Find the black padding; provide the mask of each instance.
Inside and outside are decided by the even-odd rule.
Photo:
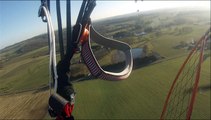
[[[52,109],[57,115],[62,115],[63,110],[65,105],[69,102],[58,94],[56,93],[55,93],[51,95],[49,99],[49,105]]]

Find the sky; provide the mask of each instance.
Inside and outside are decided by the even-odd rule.
[[[33,37],[47,32],[46,23],[42,22],[41,18],[38,17],[38,11],[40,4],[40,0],[29,0],[19,1],[13,0],[15,1],[8,1],[4,0],[0,2],[0,49],[13,44]],[[185,1],[152,1],[142,0],[144,1],[138,0],[136,3],[135,0],[125,1],[103,1],[97,0],[97,4],[94,10],[91,15],[91,20],[97,20],[108,17],[125,14],[135,12],[138,10],[141,12],[144,11],[169,8],[184,7],[190,6],[191,7],[197,7],[210,9],[210,0],[204,1],[189,1],[191,0]],[[82,1],[72,1],[71,6],[72,26],[75,23]],[[56,5],[55,0],[51,0],[51,14],[53,23],[56,30],[57,28],[56,9]],[[65,12],[66,5],[66,1],[61,0],[61,12],[62,16],[63,28],[65,28],[66,23],[65,19],[66,11]]]

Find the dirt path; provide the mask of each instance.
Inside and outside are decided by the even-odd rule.
[[[41,119],[45,116],[47,112],[47,108],[49,93],[48,91],[42,91],[38,92],[34,91],[32,91],[28,92],[11,95],[0,96],[0,119]]]

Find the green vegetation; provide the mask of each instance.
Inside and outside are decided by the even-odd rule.
[[[101,80],[86,81],[77,83],[75,85],[76,90],[78,94],[77,96],[76,106],[74,112],[75,117],[79,119],[84,119],[82,118],[91,119],[125,119],[123,118],[132,119],[139,119],[137,118],[146,119],[158,119],[161,113],[162,107],[171,84],[182,62],[184,61],[185,57],[182,57],[175,59],[152,65],[139,69],[133,71],[130,77],[126,80],[118,82],[113,82]],[[193,118],[207,119],[210,118],[210,91],[207,91],[202,94],[198,94],[197,100],[195,108],[193,115]],[[210,68],[204,67],[202,71],[207,71],[201,80],[200,85],[208,85],[210,84],[208,71],[210,71]],[[209,66],[210,62],[207,58],[203,66],[208,66]],[[203,80],[204,76],[207,79]]]
[[[49,78],[48,73],[48,60],[47,56],[43,56],[43,57],[34,58],[30,58],[16,62],[6,66],[1,70],[0,71],[0,80],[1,84],[0,87],[1,93],[5,93],[22,90],[29,89],[31,89],[39,87],[43,85],[47,85],[48,83]]]
[[[186,49],[175,49],[175,46],[179,45],[183,42],[187,42],[193,39],[196,40],[201,37],[209,26],[206,22],[210,20],[210,11],[183,10],[168,10],[166,11],[156,11],[147,13],[131,15],[130,17],[125,16],[121,18],[111,19],[104,21],[94,22],[94,26],[102,35],[109,37],[113,37],[113,35],[121,35],[120,33],[128,32],[126,36],[120,37],[118,36],[118,40],[124,41],[130,44],[134,48],[146,46],[149,55],[153,50],[166,58],[150,65],[133,70],[131,76],[126,80],[115,82],[107,81],[96,79],[73,83],[77,93],[74,114],[75,118],[80,119],[159,119],[167,93],[181,65],[190,51]],[[31,44],[28,40],[0,51],[1,60],[0,61],[0,93],[5,93],[35,88],[48,84],[49,77],[48,64],[48,47],[44,46],[38,46],[27,50],[23,52],[22,49],[26,42]],[[199,119],[210,119],[210,89],[197,95],[197,98],[194,107],[192,118]],[[203,63],[199,87],[210,85],[210,50],[206,50],[206,58]],[[111,51],[103,56],[99,56],[100,64],[103,65],[109,65],[111,61],[111,56],[114,51]],[[73,70],[75,76],[80,75],[77,70],[80,68],[87,73],[86,66],[80,65],[79,67],[75,66]],[[146,35],[139,35],[135,36],[135,33],[141,33],[146,31]],[[77,62],[79,59],[79,54],[74,58],[73,62]],[[37,39],[32,41],[41,40],[42,36],[38,37],[34,37]],[[102,55],[99,51],[95,51],[100,53]]]

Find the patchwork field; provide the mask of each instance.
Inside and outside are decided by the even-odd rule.
[[[73,83],[76,91],[76,98],[75,109],[73,114],[76,119],[159,119],[162,111],[163,105],[170,87],[181,65],[190,51],[184,48],[180,49],[175,48],[175,46],[180,45],[182,40],[186,42],[193,40],[198,40],[210,26],[205,22],[209,20],[208,13],[200,12],[195,14],[191,14],[187,17],[182,16],[181,18],[186,18],[185,21],[189,19],[193,22],[186,22],[183,24],[173,25],[170,27],[158,20],[168,19],[165,22],[170,24],[174,19],[170,13],[161,15],[160,13],[146,14],[143,18],[142,22],[155,17],[150,25],[156,29],[143,37],[135,37],[128,36],[121,40],[129,43],[134,48],[140,47],[145,42],[152,44],[153,48],[153,51],[155,51],[164,58],[143,67],[139,67],[133,70],[132,73],[128,79],[122,81],[114,82],[96,79],[84,81],[76,82]],[[48,63],[48,51],[47,46],[21,54],[15,54],[16,48],[10,49],[12,50],[0,54],[2,58],[9,55],[8,60],[1,61],[0,78],[0,119],[35,119],[50,118],[47,113],[49,91],[47,87],[49,78]],[[211,119],[210,110],[211,107],[210,102],[210,87],[211,83],[210,78],[210,50],[206,50],[206,58],[203,63],[202,68],[199,89],[193,111],[192,119]],[[134,21],[128,19],[115,20],[119,22],[107,23],[109,20],[103,23],[101,27],[108,31],[101,31],[102,34],[109,36],[113,35],[119,31],[116,29],[121,24],[126,23],[131,26],[130,30],[143,30],[140,28],[133,28]],[[186,25],[192,28],[192,31],[184,34],[179,33],[175,34]],[[104,56],[106,58],[101,60],[102,63],[108,61],[108,56]],[[201,15],[202,19],[191,19]],[[98,24],[96,23],[96,29],[100,31]],[[127,29],[123,26],[118,29]],[[133,40],[131,42],[126,40]],[[174,14],[179,16],[179,14]]]
[[[131,75],[127,80],[116,82],[106,81],[97,79],[85,81],[74,83],[74,86],[77,93],[76,97],[76,101],[74,113],[75,118],[82,119],[121,119],[125,118],[132,119],[158,119],[160,116],[164,101],[171,84],[181,63],[182,63],[185,57],[181,57],[179,58],[162,62],[138,69],[134,70]],[[35,91],[29,92],[16,94],[12,95],[0,96],[0,102],[1,100],[0,108],[1,112],[0,113],[1,118],[41,118],[46,115],[48,96],[49,98],[49,91],[44,90],[36,93]],[[210,118],[210,89],[197,94],[196,103],[194,107],[193,118],[202,119],[206,119]],[[202,75],[199,87],[210,85],[210,58],[204,62],[202,71]],[[37,111],[35,112],[29,112],[32,111]]]

